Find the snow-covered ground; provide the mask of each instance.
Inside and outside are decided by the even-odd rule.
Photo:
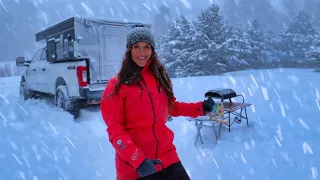
[[[221,76],[194,77],[177,79],[173,79],[175,94],[179,101],[198,101],[204,99],[204,94],[207,90],[220,87],[231,88],[245,96],[247,102],[254,104],[248,109],[249,122],[251,126],[247,128],[245,123],[234,124],[230,133],[224,126],[220,139],[216,145],[212,129],[203,129],[204,144],[194,145],[196,130],[194,123],[189,121],[184,117],[173,118],[175,119],[167,124],[175,133],[175,143],[182,162],[193,180],[204,180],[263,179],[267,180],[276,179],[295,179],[299,180],[320,179],[320,91],[320,73],[314,72],[310,69],[276,69],[272,70],[258,70],[234,72]],[[11,77],[7,78],[0,78],[0,180],[15,179],[47,180],[100,179],[115,179],[114,151],[108,140],[106,126],[101,118],[99,108],[89,108],[81,110],[81,115],[78,121],[74,121],[70,115],[55,108],[45,99],[29,100],[25,102],[19,99],[19,77]]]
[[[9,61],[7,62],[0,62],[0,78],[2,77],[15,76],[19,75],[28,67],[24,66],[16,66],[16,62]]]

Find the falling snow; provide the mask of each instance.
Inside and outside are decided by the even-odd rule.
[[[317,179],[318,174],[317,167],[312,167],[311,170],[313,179]]]
[[[231,84],[236,85],[236,81],[232,76],[228,76],[228,79],[233,83]]]
[[[264,100],[268,101],[269,99],[268,93],[266,88],[262,87],[261,86],[261,90],[263,94]]]
[[[242,162],[246,164],[247,162],[242,153],[241,155],[240,153]]]
[[[129,8],[128,7],[124,2],[125,1],[121,0],[119,1],[121,5],[126,12],[129,12]]]
[[[72,147],[76,147],[75,146],[67,136],[65,136],[65,137],[72,146]]]
[[[295,83],[298,83],[299,82],[299,78],[293,73],[292,75],[288,76],[288,79]]]
[[[274,91],[279,98],[281,98],[277,91],[274,89]]]
[[[58,134],[58,133],[51,123],[49,121],[48,123],[52,129],[56,134],[57,136]]]
[[[303,144],[303,150],[305,154],[310,153],[308,154],[313,154],[313,152],[310,146],[305,142]]]
[[[48,24],[48,17],[47,13],[46,13],[42,11],[40,14],[40,16],[45,22],[45,24]]]
[[[142,5],[150,11],[152,11],[152,10],[146,3],[142,3],[144,4]]]
[[[254,77],[251,73],[250,76],[256,87],[259,88],[259,86]]]
[[[320,100],[320,93],[318,88],[315,88],[315,93],[317,101],[318,100]]]
[[[192,8],[190,2],[189,4],[188,0],[180,0],[186,8],[191,9]]]
[[[110,6],[109,10],[111,14],[112,17],[116,16],[115,15],[113,10]]]
[[[5,11],[6,12],[8,12],[7,8],[5,7],[2,1],[3,0],[0,0],[0,4],[3,8]]]
[[[85,10],[88,14],[90,16],[95,16],[95,14],[89,7],[85,2],[81,2],[81,5]]]
[[[204,144],[195,146],[194,141],[196,133],[196,126],[184,117],[177,117],[166,125],[174,131],[177,151],[188,173],[194,179],[211,179],[215,178],[220,180],[241,179],[319,179],[320,157],[319,139],[320,135],[319,115],[320,109],[320,83],[314,73],[308,70],[281,69],[273,70],[268,70],[233,72],[227,75],[203,77],[193,77],[172,79],[176,100],[189,102],[203,100],[205,91],[214,88],[231,88],[245,97],[245,101],[252,104],[247,110],[250,127],[248,128],[244,119],[240,124],[234,123],[229,133],[226,126],[222,126],[221,138],[215,143],[213,130],[209,128],[202,128]],[[0,179],[37,179],[115,179],[114,149],[110,143],[99,109],[89,108],[83,108],[79,121],[74,121],[71,115],[56,108],[45,100],[39,99],[33,99],[23,102],[18,96],[21,77],[0,78],[1,85],[0,96],[0,166],[3,170],[0,175]],[[142,13],[147,20],[151,19],[149,12],[159,12],[159,4],[172,8],[171,12],[179,15],[187,9],[194,8],[190,0],[181,0],[176,2],[183,6],[170,6],[166,0],[159,1],[142,1],[133,6],[128,1],[118,0],[119,6],[111,6],[105,5],[111,0],[105,0],[100,6],[104,6],[103,13],[105,17],[121,17],[125,20],[124,13]],[[36,10],[38,20],[45,26],[66,17],[65,12],[57,7],[52,7],[53,15],[43,10],[48,0],[30,0]],[[65,1],[65,10],[76,16],[84,15],[79,12],[79,8],[88,16],[97,16],[99,12],[90,1],[80,1],[76,3]],[[0,0],[0,13],[11,13],[10,6],[6,6],[9,1]],[[38,28],[31,18],[20,27],[34,31]],[[4,30],[20,38],[11,23],[2,23]],[[22,50],[27,59],[32,58],[33,54],[27,50]],[[24,1],[15,0],[11,2],[18,6]],[[219,1],[209,0],[209,3],[215,3]],[[3,89],[3,84],[11,86]],[[299,173],[295,170],[299,166]],[[234,1],[239,5],[240,1]]]
[[[62,18],[59,12],[57,10],[55,11],[60,18],[61,20]]]
[[[282,146],[279,140],[275,135],[274,137],[277,143],[280,147]]]
[[[279,106],[281,111],[281,115],[284,117],[286,117],[286,115],[284,107],[282,102],[280,101],[278,101]]]
[[[269,105],[271,112],[274,112],[274,109],[273,104],[269,103]]]
[[[214,157],[213,158],[214,162],[217,168],[219,168],[219,167]]]
[[[253,96],[252,92],[250,88],[248,88],[249,95],[252,96]]]
[[[303,119],[299,118],[298,119],[302,127],[308,130],[311,128],[305,123]]]
[[[320,102],[319,104],[320,100],[315,100],[317,106],[319,111],[320,111]]]
[[[12,155],[19,164],[22,165],[22,163],[17,156],[13,153],[12,154]]]
[[[277,135],[280,141],[283,141],[283,138],[281,130],[281,126],[279,125],[277,125],[277,129],[278,127],[277,131]]]

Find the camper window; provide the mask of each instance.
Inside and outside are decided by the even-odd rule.
[[[47,59],[48,61],[52,61],[56,59],[56,44],[54,39],[49,39],[47,43],[47,49],[48,47],[47,55]]]

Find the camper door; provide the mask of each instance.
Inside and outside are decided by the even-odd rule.
[[[113,26],[105,25],[100,27],[100,36],[101,40],[100,63],[100,77],[101,81],[108,80],[116,74],[120,69],[120,68],[122,61],[123,56],[125,51],[125,47],[127,31],[125,27],[121,26]]]

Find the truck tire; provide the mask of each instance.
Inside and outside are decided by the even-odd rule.
[[[59,85],[56,90],[55,97],[55,105],[59,108],[63,109],[63,110],[68,112],[73,115],[74,119],[78,118],[80,114],[80,108],[77,100],[73,99],[69,96],[68,90],[66,85]]]
[[[21,81],[20,84],[20,96],[23,100],[27,100],[33,97],[33,91],[28,89],[25,81]]]

